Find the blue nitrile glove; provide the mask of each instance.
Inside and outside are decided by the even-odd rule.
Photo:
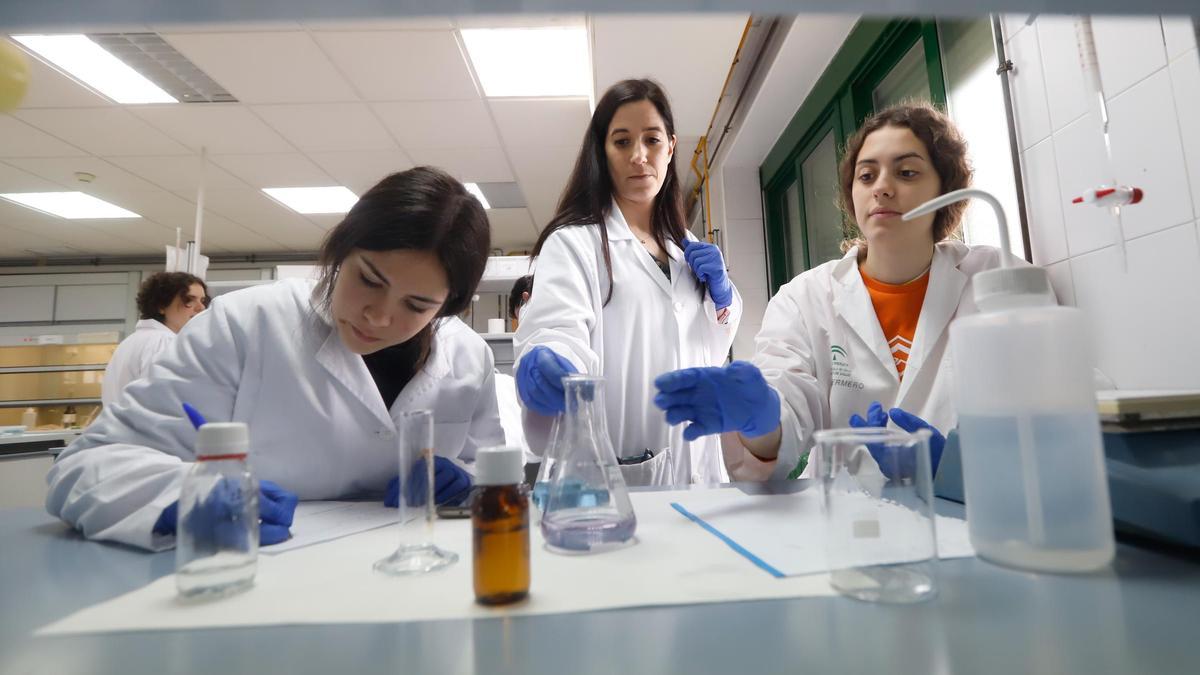
[[[886,427],[889,417],[899,427],[907,432],[912,433],[922,428],[928,428],[932,434],[929,441],[931,475],[935,477],[945,445],[945,437],[937,429],[920,418],[899,408],[893,408],[885,414],[880,402],[876,401],[870,405],[865,419],[856,413],[850,416],[849,425],[855,428],[878,427]],[[887,453],[879,446],[869,444],[868,449],[886,477],[895,478],[897,467],[891,466],[894,462],[886,460]],[[913,467],[906,465],[900,467],[902,475],[912,474]]]
[[[472,485],[471,477],[467,472],[452,461],[442,456],[434,456],[434,499],[437,504],[461,503]],[[426,498],[427,472],[425,459],[421,458],[414,463],[406,493],[406,502],[410,507],[425,503]],[[384,499],[384,506],[393,508],[398,507],[399,497],[399,475],[389,482]]]
[[[565,411],[565,393],[561,378],[577,372],[572,363],[549,348],[541,345],[532,348],[520,361],[515,378],[519,396],[528,408],[542,415],[551,417]]]
[[[685,245],[684,256],[686,261],[698,279],[707,285],[710,296],[718,309],[728,307],[733,301],[733,287],[729,279],[722,255],[718,247],[710,243],[689,240]]]
[[[945,436],[937,429],[921,418],[899,408],[892,408],[889,412],[889,416],[895,424],[909,433],[913,433],[922,428],[927,429],[931,432],[929,444],[931,475],[935,477],[946,442]]]
[[[665,411],[668,424],[691,423],[684,430],[684,438],[689,441],[708,435],[736,430],[749,438],[769,434],[779,427],[781,411],[779,395],[767,384],[758,368],[746,361],[735,361],[726,367],[701,367],[678,370],[661,375],[654,382],[660,393],[654,397],[654,404]]]
[[[231,481],[221,481],[202,504],[191,512],[189,523],[198,540],[218,542],[225,547],[238,547],[237,537],[229,527],[229,514],[241,508],[241,497]],[[260,545],[269,545],[286,541],[290,536],[290,529],[299,497],[271,481],[264,480],[260,482],[259,499],[260,531]],[[178,500],[163,510],[153,529],[154,534],[173,535],[177,532]]]

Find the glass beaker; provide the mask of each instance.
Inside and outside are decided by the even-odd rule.
[[[928,429],[912,434],[888,428],[828,429],[816,432],[812,458],[821,489],[827,561],[833,587],[842,594],[862,600],[896,603],[915,603],[931,598],[937,593],[935,569],[937,558]]]
[[[399,452],[399,511],[400,545],[391,555],[374,563],[374,570],[391,575],[406,575],[426,573],[454,564],[458,559],[458,554],[441,549],[433,543],[433,526],[436,516],[436,507],[434,489],[433,414],[429,409],[401,413]],[[409,507],[419,508],[420,512],[416,517],[425,520],[417,537],[418,528],[409,526]]]
[[[548,548],[559,553],[589,553],[625,545],[633,541],[636,528],[636,519],[607,429],[603,393],[603,377],[572,375],[563,379],[566,408],[560,419],[552,452],[555,463],[550,471],[541,521],[541,529]]]

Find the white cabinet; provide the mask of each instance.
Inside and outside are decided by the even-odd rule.
[[[54,306],[54,286],[16,286],[14,287],[0,287],[0,323],[49,322],[53,320]]]
[[[68,285],[58,286],[54,306],[54,321],[121,321],[125,320],[128,289],[128,284],[107,284],[103,285]]]

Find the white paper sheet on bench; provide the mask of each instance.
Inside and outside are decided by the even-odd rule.
[[[376,623],[549,614],[632,607],[822,596],[831,595],[826,574],[777,579],[762,571],[717,539],[671,508],[670,503],[684,496],[715,495],[732,490],[633,493],[632,497],[639,521],[637,545],[591,556],[563,556],[546,552],[537,527],[532,532],[532,590],[527,602],[492,610],[473,602],[470,525],[468,520],[440,521],[434,531],[435,542],[461,555],[457,566],[422,577],[392,578],[371,571],[373,562],[395,550],[400,528],[383,527],[274,556],[261,556],[254,588],[239,595],[199,605],[177,599],[174,576],[166,576],[141,589],[85,609],[40,629],[37,635],[295,624]],[[404,530],[422,529],[424,523],[412,522]]]
[[[261,548],[260,553],[264,555],[274,555],[398,523],[398,509],[384,507],[381,501],[324,501],[320,502],[301,502],[297,507],[291,529],[292,536],[288,541]]]
[[[685,493],[675,502],[714,529],[739,548],[745,557],[769,572],[788,577],[827,571],[823,537],[824,533],[819,494],[815,489],[784,495],[752,496],[733,490]],[[970,544],[965,520],[938,516],[935,523],[939,558],[969,557],[976,554]],[[896,552],[894,559],[881,558],[871,561],[874,565],[904,561],[903,552]]]

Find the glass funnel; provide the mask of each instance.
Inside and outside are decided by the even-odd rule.
[[[549,456],[555,461],[548,475],[548,485],[542,510],[541,529],[548,548],[559,553],[589,553],[622,546],[634,541],[636,519],[607,429],[603,396],[604,378],[578,375],[563,378],[566,408],[559,420]]]

